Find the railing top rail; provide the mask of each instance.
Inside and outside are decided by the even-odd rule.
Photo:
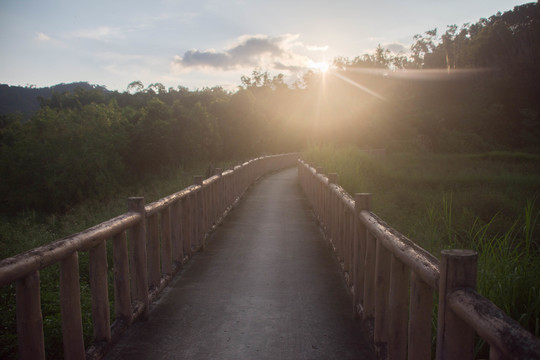
[[[205,185],[205,186],[214,182],[218,180],[220,176],[218,175],[214,175],[204,180],[203,181],[203,185]]]
[[[502,352],[507,358],[532,359],[540,359],[540,340],[529,332],[522,328],[520,324],[511,318],[489,300],[479,294],[475,290],[468,288],[453,291],[448,297],[448,301],[452,309],[466,322],[483,338],[493,347],[495,347],[498,352]]]
[[[186,188],[173,194],[167,196],[163,198],[149,204],[145,205],[145,210],[147,215],[151,215],[165,208],[176,201],[196,190],[201,186],[197,185],[191,185]]]
[[[438,291],[440,273],[439,266],[440,262],[436,257],[388,225],[373,213],[363,210],[360,214],[360,219],[373,235],[395,256],[404,264],[412,270],[425,282],[435,290]]]
[[[382,241],[383,245],[399,259],[403,263],[413,271],[426,283],[436,290],[438,289],[438,281],[440,276],[439,265],[439,260],[427,251],[388,225],[373,213],[363,210],[360,214],[360,219],[373,235]],[[328,184],[328,178],[321,174],[318,174],[316,169],[312,167],[304,161],[299,161],[315,176],[324,183],[342,199],[350,211],[354,211],[355,201],[347,191],[337,184]]]
[[[228,176],[234,173],[234,170],[227,170],[222,173],[222,177]]]
[[[112,236],[132,226],[141,220],[141,214],[133,212],[129,212],[104,222],[78,233],[17,255],[0,261],[0,287],[7,285],[18,279],[23,278],[36,271],[58,262],[70,255],[75,251],[83,251],[91,248],[104,239]]]
[[[329,186],[331,190],[335,192],[342,200],[349,209],[350,210],[354,212],[355,206],[355,201],[348,192],[339,185],[335,184],[330,184]]]

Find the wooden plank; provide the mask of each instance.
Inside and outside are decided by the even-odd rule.
[[[364,320],[373,319],[375,311],[375,268],[376,246],[376,239],[368,230],[367,234],[365,263],[364,267],[365,271],[364,292],[364,309],[363,318]]]
[[[147,218],[148,223],[147,224],[147,249],[148,271],[148,284],[149,288],[154,288],[159,286],[160,281],[161,277],[160,268],[160,253],[159,230],[159,222],[158,213],[155,213]]]
[[[419,276],[434,289],[439,286],[439,278],[440,274],[439,267],[439,260],[431,254],[397,231],[389,226],[374,214],[363,210],[360,215],[360,219],[368,229],[380,242],[409,268],[413,270]]]
[[[441,253],[441,273],[439,288],[438,321],[436,358],[439,360],[454,359],[473,359],[474,355],[474,330],[450,308],[447,297],[455,290],[466,287],[476,289],[477,263],[478,256],[476,252],[469,250],[443,250]]]
[[[161,257],[162,273],[170,275],[173,271],[172,266],[172,252],[171,231],[170,208],[171,207],[167,207],[160,212],[161,222],[161,232],[162,236],[161,241]],[[188,197],[183,197],[183,202]]]
[[[452,292],[447,297],[447,303],[455,314],[456,314],[462,319],[482,337],[490,346],[490,359],[508,358],[525,359],[540,359],[540,340],[532,334],[521,327],[519,323],[511,318],[489,300],[479,294],[471,288],[462,288]]]
[[[69,359],[85,359],[85,348],[84,344],[82,322],[80,298],[79,270],[78,253],[74,252],[72,255],[63,260],[60,264],[60,300],[62,323],[62,329],[64,353],[64,358]]]
[[[388,300],[390,280],[391,253],[387,250],[381,242],[377,240],[376,247],[375,280],[375,301],[374,324],[374,343],[378,345],[387,343],[388,339]]]
[[[110,317],[108,293],[107,274],[107,257],[105,240],[90,250],[89,255],[90,285],[91,289],[92,305],[92,314],[94,334],[94,342],[109,342],[111,338],[110,323]]]
[[[190,203],[188,196],[182,199],[181,204],[182,222],[181,226],[182,230],[183,246],[183,251],[185,257],[186,255],[189,259],[192,255],[191,240],[191,231],[190,220],[191,216]]]
[[[432,319],[433,303],[433,289],[412,271],[411,273],[410,302],[409,329],[408,332],[408,359],[431,360]]]
[[[45,359],[44,335],[43,330],[43,320],[41,311],[40,296],[40,290],[39,271],[35,272],[21,279],[16,281],[16,304],[17,330],[20,359],[24,360]]]
[[[354,314],[357,314],[356,308],[358,304],[363,304],[364,294],[364,285],[366,241],[367,235],[365,226],[359,219],[359,215],[362,210],[367,210],[368,212],[371,208],[371,194],[361,193],[355,194],[355,204],[353,250],[353,284],[354,288],[353,297]]]
[[[114,277],[115,316],[116,318],[130,323],[132,314],[130,287],[129,264],[127,240],[126,231],[123,231],[114,236],[113,241],[113,255]]]
[[[148,276],[147,271],[146,234],[146,216],[144,204],[144,198],[140,197],[133,197],[128,199],[129,210],[141,214],[142,220],[138,223],[130,228],[129,242],[130,258],[130,272],[131,278],[132,300],[142,303],[144,309],[142,313],[143,318],[147,316],[149,302],[148,297]]]
[[[172,253],[173,261],[177,263],[181,264],[183,260],[183,256],[181,227],[181,223],[182,217],[181,218],[180,200],[170,205],[170,210],[171,218],[170,216],[171,226],[171,233]]]
[[[407,359],[407,336],[408,326],[409,272],[406,266],[402,263],[393,255],[391,257],[391,270],[389,296],[389,305],[388,358],[394,360],[403,360]]]

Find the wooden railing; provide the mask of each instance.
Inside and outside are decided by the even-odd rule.
[[[474,359],[475,332],[490,345],[490,359],[540,359],[540,340],[524,329],[491,302],[476,292],[477,254],[469,250],[442,250],[441,261],[389,226],[371,212],[371,194],[356,194],[354,200],[337,182],[337,174],[324,175],[321,168],[315,169],[299,159],[298,167],[300,183],[341,265],[347,283],[352,293],[354,314],[363,318],[370,327],[373,342],[380,358],[422,360],[429,360],[432,356],[432,324],[434,295],[438,293],[436,349],[436,359]]]
[[[224,172],[217,168],[216,175],[205,180],[200,176],[195,177],[196,184],[146,206],[142,197],[136,197],[128,199],[128,212],[84,231],[10,258],[0,261],[0,287],[15,283],[16,289],[16,304],[17,332],[21,359],[45,359],[43,322],[40,301],[40,270],[55,264],[60,263],[59,283],[64,353],[65,359],[100,358],[109,347],[135,319],[146,316],[149,305],[186,261],[197,251],[205,246],[205,238],[215,225],[219,223],[235,202],[256,179],[269,172],[282,168],[296,165],[298,154],[287,154],[257,158]],[[81,314],[78,252],[89,251],[89,264],[94,341],[87,349],[84,344]],[[116,318],[111,327],[108,288],[107,241],[112,241],[114,277],[114,313]]]

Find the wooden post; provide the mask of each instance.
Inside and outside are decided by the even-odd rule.
[[[384,345],[388,340],[387,332],[388,318],[388,299],[390,279],[391,253],[382,245],[381,241],[376,241],[375,288],[375,302],[374,325],[374,343],[377,345]]]
[[[357,309],[358,304],[363,304],[364,292],[365,257],[366,247],[367,230],[365,226],[359,219],[360,213],[362,210],[371,211],[371,194],[363,193],[356,193],[355,198],[354,229],[353,248],[353,306],[355,317],[358,314]]]
[[[160,212],[161,220],[161,230],[162,234],[161,247],[161,259],[162,273],[170,275],[173,271],[172,266],[172,253],[171,230],[170,207],[169,205]]]
[[[173,261],[181,265],[183,261],[183,247],[182,243],[181,222],[182,217],[180,199],[170,205],[171,225],[171,233],[172,253]]]
[[[45,359],[45,353],[43,327],[43,320],[41,311],[40,296],[40,289],[39,272],[37,271],[25,277],[16,281],[16,307],[17,329],[19,352],[20,358],[24,360],[41,359]]]
[[[393,360],[398,359],[406,360],[407,358],[408,303],[409,279],[409,271],[407,267],[393,255],[391,257],[391,270],[389,296],[388,349],[388,358]]]
[[[191,245],[190,222],[190,216],[189,201],[188,199],[189,195],[185,195],[180,199],[181,211],[182,216],[181,221],[183,252],[184,256],[190,258],[192,255]]]
[[[433,301],[433,289],[412,271],[411,276],[410,299],[409,330],[408,331],[408,359],[431,360],[432,319]]]
[[[318,178],[317,179],[316,177],[315,182],[317,186],[317,190],[316,194],[315,203],[313,207],[316,211],[317,215],[321,224],[322,223],[324,222],[324,214],[325,210],[323,206],[323,200],[325,192],[324,190],[325,190],[323,186],[320,182]],[[319,166],[316,170],[316,174],[319,174],[324,175],[324,168]]]
[[[349,269],[348,267],[349,275],[349,286],[352,288],[354,284],[353,279],[354,281],[354,275],[355,267],[354,263],[355,257],[354,250],[355,252],[355,226],[354,222],[355,216],[355,212],[353,208],[352,210],[347,207],[348,219],[348,255]]]
[[[79,253],[75,252],[60,262],[60,297],[62,324],[63,345],[64,351],[64,358],[69,359],[85,359],[85,348],[84,344],[82,323],[80,299],[79,270],[78,255]]]
[[[148,285],[146,242],[145,238],[146,230],[146,213],[144,205],[144,198],[140,197],[132,197],[128,199],[128,211],[140,213],[141,217],[141,221],[135,225],[130,230],[129,244],[130,246],[130,255],[132,295],[133,300],[142,303],[144,309],[141,315],[143,319],[147,317],[149,303],[147,283]]]
[[[330,185],[338,183],[338,173],[328,173],[328,186],[326,190],[328,202],[328,213],[327,217],[328,237],[331,242],[334,242],[336,237],[335,233],[336,229],[335,219],[336,213],[335,215],[334,200],[334,194]]]
[[[438,321],[437,340],[437,350],[436,357],[438,360],[461,359],[473,359],[474,353],[474,331],[465,321],[460,318],[451,310],[447,304],[447,297],[455,290],[459,288],[476,288],[477,264],[478,254],[471,250],[442,250],[441,255],[439,289]]]
[[[367,230],[365,263],[364,268],[365,273],[364,280],[364,308],[363,319],[368,320],[373,318],[375,311],[375,268],[376,246],[376,240],[374,236]]]
[[[189,196],[189,203],[190,213],[189,217],[190,221],[189,225],[190,227],[190,234],[191,246],[192,252],[198,248],[198,234],[196,214],[197,204],[197,192],[191,192]]]
[[[113,238],[113,253],[114,275],[115,318],[126,321],[128,324],[131,323],[132,313],[129,277],[129,259],[126,232],[122,231]]]
[[[105,239],[89,250],[90,288],[91,286],[92,308],[92,314],[94,333],[94,342],[109,342],[111,338],[110,323],[110,317],[107,280],[107,256]]]
[[[201,187],[195,192],[194,197],[194,213],[193,224],[196,230],[195,229],[196,238],[195,236],[196,247],[204,250],[204,245],[203,240],[204,236],[203,229],[203,220],[202,216],[203,212],[203,199],[202,195],[203,177],[201,176],[194,176],[194,184]]]
[[[147,248],[148,266],[148,278],[149,282],[148,284],[149,288],[154,288],[159,286],[161,276],[160,269],[160,255],[159,232],[159,224],[158,213],[155,213],[148,217],[147,241],[148,240]]]
[[[343,239],[342,243],[343,249],[342,248],[343,256],[344,271],[348,276],[347,280],[350,282],[346,285],[349,286],[350,284],[351,271],[350,267],[351,263],[350,262],[350,255],[352,252],[350,249],[350,244],[351,244],[349,235],[350,235],[349,228],[350,230],[350,212],[348,208],[344,202],[342,198],[339,199],[342,204],[342,217]]]
[[[326,190],[328,192],[329,204],[329,231],[328,235],[331,245],[335,248],[338,235],[337,235],[339,231],[337,221],[337,203],[335,194],[330,184],[338,184],[338,173],[328,173],[328,186]]]

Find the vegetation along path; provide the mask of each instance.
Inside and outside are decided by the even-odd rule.
[[[375,359],[364,325],[353,319],[351,303],[337,262],[319,230],[297,181],[297,169],[293,168],[266,177],[250,189],[240,203],[208,241],[205,251],[197,254],[150,310],[148,320],[136,323],[127,331],[108,355],[108,359]]]

